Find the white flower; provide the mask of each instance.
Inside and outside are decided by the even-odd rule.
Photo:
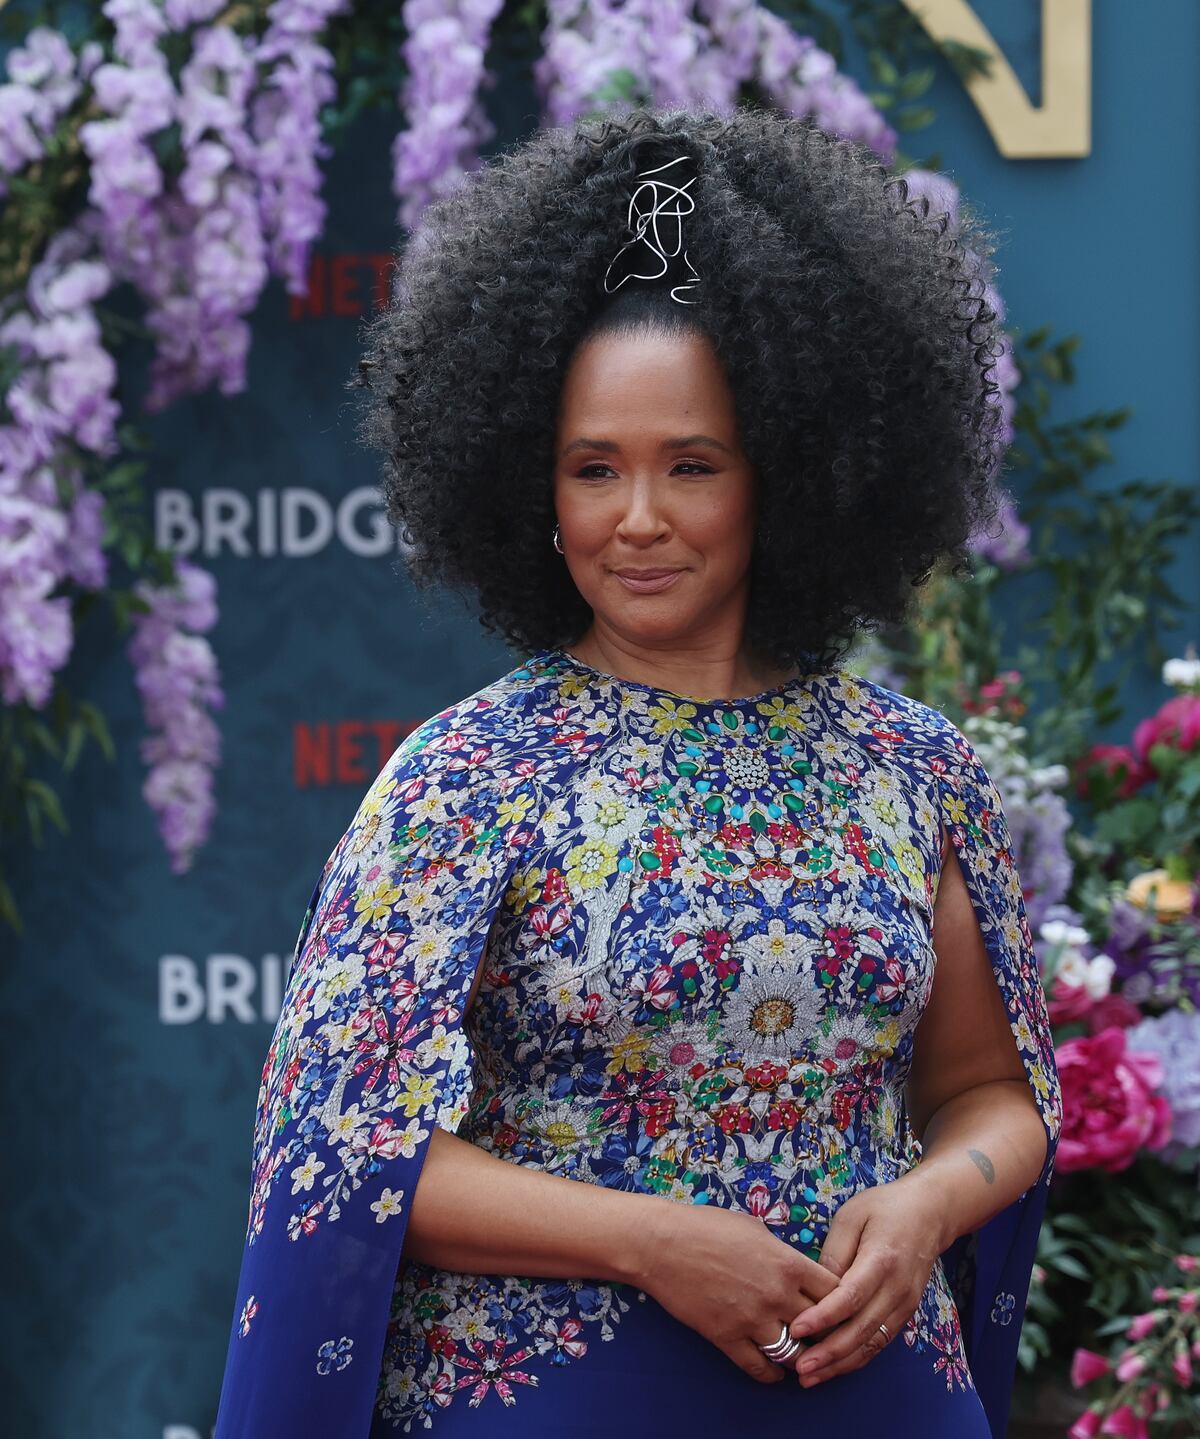
[[[1186,657],[1174,657],[1165,662],[1162,669],[1162,678],[1165,684],[1183,690],[1200,686],[1200,658],[1196,654],[1194,646],[1189,645]]]
[[[656,1032],[651,1041],[656,1062],[680,1078],[697,1063],[710,1068],[717,1058],[718,1044],[709,1038],[707,1024],[703,1019],[677,1021]]]
[[[303,1164],[291,1170],[291,1176],[293,1180],[292,1195],[296,1194],[302,1189],[306,1191],[310,1190],[317,1176],[326,1166],[324,1162],[317,1159],[315,1153],[309,1153]]]
[[[418,1146],[429,1137],[430,1130],[421,1129],[419,1120],[413,1119],[399,1135],[395,1136],[399,1144],[399,1153],[400,1157],[411,1159],[416,1155]]]
[[[330,1132],[328,1143],[333,1144],[341,1143],[351,1144],[355,1142],[358,1131],[372,1124],[373,1120],[370,1113],[360,1111],[360,1107],[357,1102],[350,1105],[345,1112],[335,1118],[331,1123],[326,1119]]]
[[[1077,949],[1088,943],[1090,938],[1086,930],[1081,927],[1072,925],[1065,920],[1046,920],[1040,927],[1039,934],[1051,946],[1062,946],[1066,949]]]
[[[441,1321],[449,1335],[461,1342],[471,1339],[490,1344],[497,1338],[496,1326],[484,1307],[477,1303],[462,1303],[443,1314]]]
[[[1091,998],[1098,1000],[1108,995],[1111,989],[1111,982],[1115,967],[1115,962],[1108,954],[1098,954],[1089,963],[1085,985]]]
[[[1115,969],[1115,963],[1107,954],[1100,954],[1089,960],[1076,950],[1068,950],[1063,956],[1055,970],[1055,977],[1061,977],[1064,983],[1071,986],[1084,988],[1093,1000],[1103,999],[1110,992],[1112,975]]]
[[[823,993],[815,988],[809,970],[759,957],[757,964],[751,960],[741,978],[737,990],[727,999],[722,1020],[722,1028],[727,1041],[750,1062],[764,1056],[782,1060],[808,1052],[826,1004]]]
[[[418,1044],[414,1052],[415,1061],[421,1070],[430,1070],[439,1059],[452,1061],[458,1053],[461,1043],[458,1031],[449,1032],[443,1024],[437,1024],[431,1034]]]
[[[377,1223],[383,1223],[387,1218],[400,1214],[402,1209],[403,1190],[394,1191],[390,1188],[386,1188],[381,1192],[380,1199],[370,1205],[371,1210],[377,1214]]]
[[[315,987],[312,1004],[312,1013],[315,1018],[323,1018],[334,999],[361,986],[365,976],[365,961],[360,955],[347,954],[331,964]]]

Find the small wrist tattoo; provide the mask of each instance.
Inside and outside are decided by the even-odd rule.
[[[987,1156],[977,1149],[968,1149],[968,1155],[979,1169],[988,1184],[994,1183],[995,1174],[993,1164]]]

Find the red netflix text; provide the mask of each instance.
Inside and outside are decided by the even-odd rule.
[[[346,253],[333,255],[313,254],[310,258],[307,279],[307,294],[288,297],[288,318],[294,322],[306,319],[362,316],[368,308],[380,309],[386,306],[390,297],[390,279],[395,257],[388,253]]]
[[[311,725],[299,721],[293,725],[293,756],[295,785],[300,789],[343,784],[364,785],[374,780],[404,737],[415,729],[420,721],[403,722],[384,720],[345,720]]]

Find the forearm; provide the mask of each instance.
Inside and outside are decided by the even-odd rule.
[[[659,1235],[670,1216],[664,1212],[671,1202],[656,1196],[604,1188],[503,1160],[435,1126],[412,1202],[403,1253],[422,1263],[456,1272],[593,1279],[640,1285]]]
[[[1039,1177],[1046,1155],[1046,1136],[1043,1124],[1025,1080],[999,1080],[974,1086],[941,1105],[924,1127],[921,1162],[897,1182],[932,1188],[938,1199],[934,1207],[944,1223],[938,1252],[948,1247],[956,1238],[981,1226],[1020,1196]]]

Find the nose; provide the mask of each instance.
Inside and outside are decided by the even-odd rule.
[[[625,490],[623,511],[616,527],[617,535],[632,542],[646,544],[670,532],[670,524],[661,504],[661,498],[652,479],[646,477],[633,479]]]

